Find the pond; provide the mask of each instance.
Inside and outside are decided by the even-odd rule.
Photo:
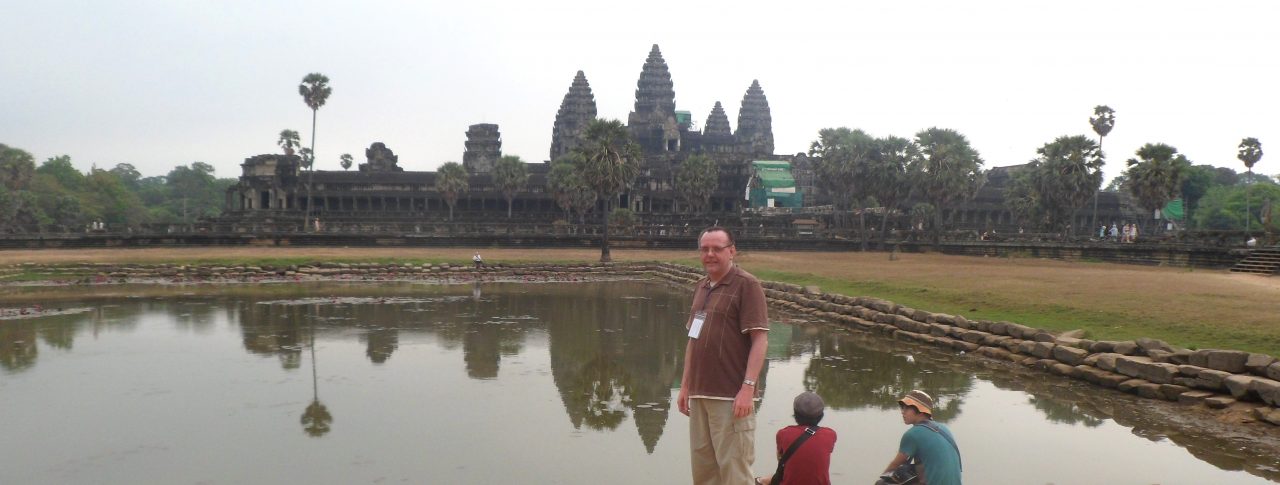
[[[111,288],[108,296],[41,288],[40,304],[57,315],[0,320],[0,483],[557,483],[684,483],[688,481],[688,421],[672,404],[680,381],[689,291],[643,280],[581,283],[435,285],[415,283],[335,283]],[[938,419],[949,424],[962,448],[966,483],[1063,484],[1126,483],[1263,483],[1280,478],[1280,458],[1259,452],[1256,441],[1188,432],[1160,417],[1174,407],[999,363],[855,332],[775,313],[758,420],[756,474],[773,472],[773,432],[791,422],[790,399],[802,389],[816,389],[829,403],[824,423],[839,433],[831,470],[836,483],[871,483],[892,456],[904,429],[894,398],[912,387],[928,390],[938,399]],[[5,307],[32,305],[31,298],[12,295]]]

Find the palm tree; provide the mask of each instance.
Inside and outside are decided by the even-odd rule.
[[[912,141],[896,136],[889,136],[875,140],[878,147],[878,156],[873,157],[867,171],[865,182],[869,192],[879,203],[883,210],[880,239],[882,246],[887,239],[887,221],[891,213],[897,209],[899,203],[908,197],[911,189],[909,173],[907,168],[910,161],[919,156],[919,149]]]
[[[502,156],[497,162],[494,168],[494,181],[496,185],[502,192],[508,203],[508,220],[512,215],[512,207],[514,196],[527,185],[529,176],[525,162],[517,156]]]
[[[933,240],[936,245],[941,239],[943,209],[952,202],[964,200],[973,197],[985,182],[985,175],[981,169],[983,161],[964,136],[953,130],[934,127],[917,133],[916,142],[920,150],[919,155],[908,165],[916,180],[915,187],[934,208]]]
[[[1042,225],[1051,231],[1060,231],[1065,239],[1069,233],[1067,229],[1074,213],[1094,196],[1101,184],[1102,174],[1102,159],[1099,146],[1085,136],[1062,136],[1038,149],[1039,156],[1015,176],[1006,193],[1011,206],[1021,219],[1037,225]]]
[[[1184,156],[1177,153],[1177,149],[1169,145],[1148,143],[1135,152],[1138,158],[1127,159],[1127,188],[1137,198],[1139,203],[1148,214],[1153,214],[1175,197],[1190,164]]]
[[[340,156],[340,166],[345,170],[349,170],[353,163],[353,159],[352,155],[348,153],[345,153]]]
[[[627,189],[638,174],[641,155],[638,145],[631,139],[627,127],[617,120],[606,120],[596,119],[589,123],[579,146],[574,149],[582,156],[576,160],[580,161],[579,172],[582,179],[604,203],[602,219],[601,262],[611,262],[609,248],[609,214],[616,199]]]
[[[328,85],[329,77],[319,73],[311,73],[306,75],[299,86],[299,92],[307,106],[313,110],[313,126],[311,144],[311,152],[314,157],[316,127],[316,121],[318,109],[323,106],[332,92],[332,88]],[[306,216],[306,222],[310,221],[313,202],[311,198],[313,167],[308,170]]]
[[[719,168],[714,161],[703,155],[694,155],[685,160],[678,169],[675,180],[675,186],[678,195],[695,214],[705,212],[710,198],[719,183]]]
[[[820,186],[830,194],[837,208],[847,213],[859,209],[859,230],[862,251],[867,249],[867,238],[865,232],[864,202],[870,193],[867,181],[869,169],[879,155],[879,147],[875,139],[860,129],[841,128],[820,129],[819,140],[812,142],[809,154],[821,158],[817,168]]]
[[[1248,175],[1245,182],[1245,196],[1246,210],[1245,212],[1246,234],[1250,228],[1251,216],[1249,204],[1249,184],[1253,178],[1252,173],[1252,168],[1261,158],[1263,154],[1260,141],[1256,138],[1251,137],[1243,139],[1238,148],[1237,158],[1245,164]]]
[[[445,200],[449,208],[449,220],[453,221],[453,209],[460,194],[464,193],[469,189],[468,176],[462,165],[457,162],[446,162],[439,169],[436,174],[435,181],[436,190],[440,193]]]
[[[298,132],[293,130],[285,129],[280,132],[279,138],[277,144],[282,148],[283,148],[286,155],[294,155],[296,148],[300,145],[300,140]]]
[[[1102,150],[1102,143],[1104,138],[1113,129],[1115,122],[1114,110],[1106,105],[1097,105],[1094,110],[1094,116],[1089,119],[1090,123],[1093,129],[1099,136],[1098,149],[1105,163],[1105,154]],[[1094,195],[1093,214],[1089,230],[1092,231],[1094,227],[1098,226],[1097,221],[1097,214],[1098,192],[1095,191]]]
[[[300,419],[305,432],[311,437],[320,437],[329,432],[331,428],[330,424],[333,418],[327,407],[318,400],[318,391],[317,368],[315,353],[315,329],[313,320],[310,330],[311,337],[310,348],[313,371],[313,400],[305,409]]]

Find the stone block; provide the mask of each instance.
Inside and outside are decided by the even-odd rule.
[[[1178,401],[1181,394],[1191,391],[1191,389],[1185,386],[1170,384],[1163,384],[1159,386],[1159,391],[1161,395],[1165,400],[1174,401]]]
[[[1113,341],[1097,341],[1091,346],[1089,350],[1094,353],[1112,353],[1114,350],[1114,345],[1117,343]]]
[[[1005,349],[997,347],[982,347],[976,352],[982,355],[996,359],[1007,360],[1010,353]]]
[[[1123,356],[1119,355],[1121,354],[1109,353],[1094,354],[1097,355],[1097,366],[1101,369],[1107,371],[1115,371],[1117,359]]]
[[[1153,350],[1158,350],[1171,353],[1174,349],[1167,343],[1161,340],[1144,337],[1135,340],[1135,344],[1145,352],[1149,352]]]
[[[962,334],[960,338],[966,342],[975,343],[981,343],[989,334],[984,332],[976,331],[966,331],[966,332]]]
[[[1265,376],[1270,379],[1280,381],[1280,362],[1269,364],[1266,369]]]
[[[1080,339],[1076,347],[1080,348],[1084,350],[1091,350],[1093,346],[1096,342],[1094,340],[1086,339]]]
[[[936,336],[945,336],[948,334],[950,327],[945,325],[939,324],[933,323],[935,324],[929,324],[929,334]]]
[[[1133,377],[1140,377],[1141,370],[1139,366],[1153,362],[1147,357],[1137,356],[1122,356],[1116,359],[1115,366],[1115,372]]]
[[[1003,322],[993,322],[988,325],[988,330],[990,333],[1002,335],[1009,335],[1008,333],[1007,324]]]
[[[969,328],[990,333],[992,333],[989,329],[991,322],[985,320],[979,320],[971,321],[965,320]],[[957,322],[958,324],[964,317],[957,317]]]
[[[1174,364],[1183,365],[1189,364],[1189,357],[1193,351],[1186,349],[1176,349],[1169,357],[1169,362]]]
[[[1266,376],[1267,367],[1276,362],[1276,358],[1269,355],[1257,353],[1250,353],[1245,365],[1247,371],[1256,375],[1262,376]]]
[[[1204,367],[1234,373],[1242,373],[1246,371],[1245,365],[1249,357],[1249,353],[1241,351],[1227,350],[1212,350],[1207,353],[1207,361]]]
[[[1055,362],[1050,366],[1049,370],[1053,373],[1062,376],[1072,376],[1075,370],[1074,366],[1059,362]]]
[[[951,315],[942,313],[934,313],[932,316],[932,322],[937,323],[948,325],[956,325],[957,323],[955,317]]]
[[[1214,396],[1206,398],[1203,401],[1206,406],[1213,409],[1225,409],[1238,401],[1230,396],[1215,395]]]
[[[1173,380],[1173,384],[1185,386],[1187,387],[1198,388],[1200,387],[1200,382],[1197,378],[1189,377],[1175,377]]]
[[[1034,357],[1026,357],[1018,362],[1025,366],[1029,367],[1034,365],[1042,359]]]
[[[1203,369],[1198,375],[1196,380],[1200,383],[1195,387],[1212,390],[1226,390],[1223,381],[1228,377],[1234,375],[1229,373],[1211,369]]]
[[[1191,365],[1202,367],[1207,367],[1207,356],[1210,350],[1197,350],[1191,352],[1188,362]]]
[[[1214,393],[1206,391],[1188,391],[1178,395],[1178,402],[1182,404],[1194,405],[1203,403],[1204,400],[1215,395]]]
[[[1038,341],[1032,343],[1032,348],[1030,354],[1043,359],[1047,359],[1052,357],[1053,349],[1056,345],[1048,341]]]
[[[1058,345],[1064,345],[1074,347],[1078,347],[1081,341],[1079,338],[1069,337],[1065,337],[1060,335],[1056,337],[1055,342]]]
[[[1138,348],[1137,344],[1132,341],[1124,341],[1122,342],[1116,342],[1113,346],[1112,352],[1124,355],[1135,355]]]
[[[1251,391],[1259,397],[1264,402],[1273,406],[1280,406],[1280,382],[1273,380],[1259,377],[1255,377],[1250,386]]]
[[[1022,354],[1031,355],[1033,350],[1036,346],[1036,342],[1028,341],[1022,341],[1018,343],[1017,352]]]
[[[1071,366],[1080,365],[1088,355],[1087,351],[1078,348],[1061,345],[1058,345],[1052,349],[1052,354],[1053,358],[1063,363]]]
[[[1098,384],[1110,388],[1117,388],[1121,383],[1131,379],[1127,376],[1109,372],[1107,372],[1099,377]]]
[[[1261,421],[1274,425],[1280,426],[1280,409],[1261,407],[1259,407],[1254,409],[1254,416]]]
[[[1155,362],[1167,363],[1171,354],[1173,353],[1157,349],[1145,350],[1147,356]]]
[[[1251,396],[1253,382],[1259,378],[1248,375],[1240,375],[1238,374],[1229,376],[1223,379],[1223,383],[1232,396],[1238,400],[1243,400]]]
[[[1036,331],[1031,338],[1037,342],[1045,342],[1052,343],[1056,341],[1057,337],[1051,333],[1044,331]]]
[[[1183,365],[1179,365],[1178,367],[1180,375],[1184,376],[1193,377],[1197,377],[1200,371],[1205,370],[1204,368],[1187,364]]]

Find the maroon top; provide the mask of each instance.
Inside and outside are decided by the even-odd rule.
[[[743,383],[751,344],[749,330],[768,330],[767,302],[759,279],[735,266],[713,288],[705,277],[697,283],[687,328],[691,325],[694,315],[701,310],[708,314],[698,338],[693,339],[688,363],[690,367],[688,396],[695,398],[734,399]]]
[[[835,431],[830,428],[819,427],[816,434],[803,443],[787,461],[782,483],[773,485],[830,485],[829,466],[837,436]],[[779,458],[804,431],[806,426],[794,425],[783,428],[777,432],[776,439]]]

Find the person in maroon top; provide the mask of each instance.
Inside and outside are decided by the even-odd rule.
[[[817,426],[824,416],[824,403],[820,396],[810,390],[797,395],[793,403],[793,415],[797,425],[784,427],[776,433],[777,455],[780,460],[795,440],[804,434],[809,427],[816,427],[816,432],[798,447],[786,462],[785,471],[779,484],[772,484],[773,476],[755,478],[758,485],[831,485],[829,466],[837,436],[836,432],[830,428]]]

